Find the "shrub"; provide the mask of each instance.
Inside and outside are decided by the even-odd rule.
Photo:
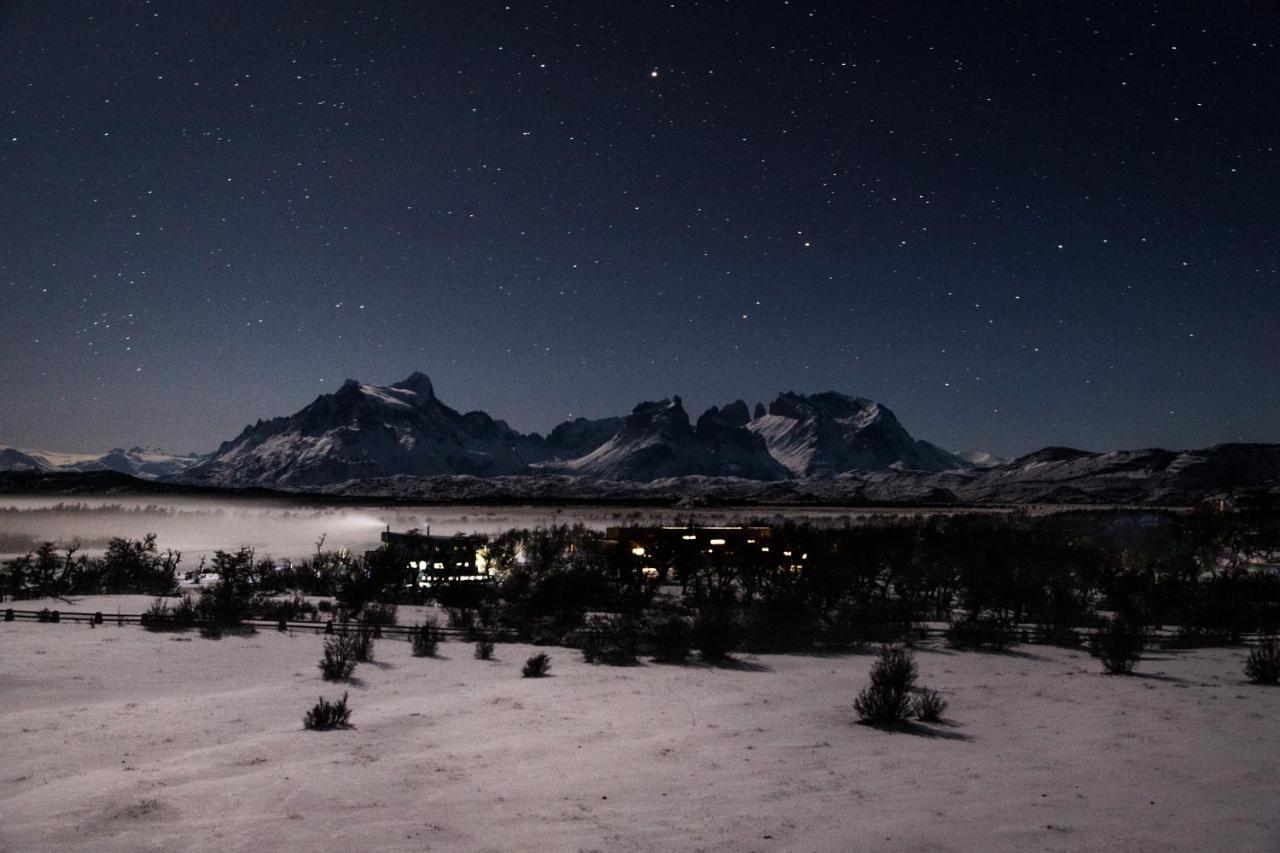
[[[950,625],[946,632],[946,640],[949,646],[958,650],[983,649],[994,651],[1002,651],[1008,648],[1012,640],[1012,627],[1007,621],[993,617],[976,616]]]
[[[319,664],[324,679],[332,681],[344,680],[350,676],[356,664],[356,659],[351,637],[344,635],[327,636],[324,643],[324,655]]]
[[[415,627],[411,636],[412,654],[419,657],[430,657],[436,655],[441,638],[441,633],[434,618],[428,615],[422,625]]]
[[[367,624],[380,627],[397,625],[397,607],[394,603],[378,604],[366,604],[361,612],[361,621]]]
[[[358,662],[369,662],[373,660],[373,650],[377,625],[360,625],[349,635],[354,659]]]
[[[1280,682],[1280,646],[1275,639],[1267,639],[1260,646],[1251,650],[1245,663],[1245,674],[1252,683],[1274,685]]]
[[[1162,646],[1171,649],[1185,649],[1233,645],[1236,641],[1229,629],[1221,629],[1190,625],[1183,625],[1178,628],[1173,636],[1163,641]]]
[[[194,626],[199,621],[199,612],[195,600],[189,595],[182,595],[179,599],[178,603],[172,606],[170,612],[170,617],[176,626],[185,628]]]
[[[474,653],[475,658],[481,660],[491,660],[494,649],[494,642],[487,637],[482,637],[476,641]]]
[[[522,676],[528,678],[544,677],[549,673],[550,667],[550,659],[548,655],[544,653],[539,653],[527,659],[522,668]]]
[[[798,594],[784,593],[758,601],[744,611],[742,623],[742,643],[744,648],[750,651],[775,651],[802,648],[813,644],[813,622],[808,604]]]
[[[332,612],[333,608],[332,602],[326,599],[319,601],[316,606],[318,612],[324,613],[328,613]]]
[[[170,625],[171,613],[168,603],[162,598],[157,597],[147,609],[141,614],[140,623],[146,629],[155,631],[168,629]]]
[[[157,597],[141,616],[140,621],[143,627],[154,631],[189,628],[198,622],[198,612],[192,597],[183,595],[177,604],[171,606],[165,599]]]
[[[917,719],[926,722],[938,722],[947,707],[947,703],[937,691],[927,688],[920,688],[916,693],[913,710]]]
[[[304,621],[314,617],[318,609],[299,594],[295,593],[291,596],[278,599],[262,596],[256,598],[253,603],[253,608],[258,618],[280,622],[285,621]]]
[[[654,660],[665,663],[682,663],[686,661],[691,651],[693,643],[691,626],[687,620],[680,616],[673,614],[662,618],[652,625],[648,637]]]
[[[875,725],[887,725],[904,721],[910,715],[912,704],[911,695],[917,676],[917,668],[909,652],[900,646],[886,646],[881,649],[880,656],[873,665],[870,675],[871,685],[861,691],[855,701],[854,708],[863,722]]]
[[[243,619],[251,615],[255,605],[254,584],[253,553],[251,549],[242,548],[235,552],[216,551],[213,561],[213,569],[219,576],[219,580],[212,585],[201,590],[199,608],[202,619],[215,626],[230,627],[239,625]]]
[[[465,607],[451,607],[444,607],[447,623],[450,627],[462,632],[464,636],[471,637],[476,626],[477,614],[476,609]]]
[[[590,618],[580,635],[584,660],[589,663],[602,663],[612,665],[629,665],[637,663],[636,642],[637,627],[628,620],[596,616]]]
[[[1117,616],[1109,621],[1095,633],[1092,643],[1092,653],[1102,661],[1107,674],[1130,674],[1134,669],[1146,645],[1146,633],[1142,626],[1133,623],[1121,616]]]
[[[1034,630],[1034,641],[1038,644],[1074,648],[1079,647],[1081,643],[1081,638],[1078,632],[1072,627],[1045,623],[1040,623]]]
[[[344,692],[342,699],[335,702],[330,702],[321,697],[313,708],[308,711],[304,717],[304,727],[309,730],[330,730],[349,727],[350,710],[347,704],[348,693]]]
[[[738,640],[738,630],[732,611],[727,608],[710,608],[699,611],[692,628],[692,642],[703,660],[709,662],[719,662],[728,658],[731,652],[736,649]]]

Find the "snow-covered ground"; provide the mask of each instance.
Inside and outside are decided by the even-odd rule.
[[[586,665],[575,651],[551,648],[553,678],[522,679],[518,669],[533,647],[500,644],[493,662],[476,661],[468,644],[445,643],[438,659],[413,659],[407,643],[382,640],[349,689],[354,729],[331,732],[305,732],[301,717],[318,696],[339,697],[343,689],[319,677],[320,636],[266,633],[217,639],[112,626],[0,622],[0,850],[612,850],[919,850],[1234,850],[1280,850],[1280,691],[1244,683],[1239,649],[1150,654],[1135,677],[1108,677],[1083,653],[1028,645],[1006,655],[918,650],[921,681],[942,691],[950,704],[947,724],[896,734],[856,725],[850,705],[865,681],[871,654],[746,656],[735,667],[645,665],[623,669]],[[124,602],[80,600],[73,609],[113,611]]]

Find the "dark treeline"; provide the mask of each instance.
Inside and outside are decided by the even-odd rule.
[[[578,525],[515,530],[490,538],[486,557],[495,582],[419,589],[405,563],[384,549],[364,558],[318,548],[312,558],[277,565],[248,551],[219,552],[205,569],[237,583],[224,608],[283,593],[332,596],[345,614],[357,615],[368,605],[435,601],[444,606],[453,626],[487,636],[543,643],[579,643],[583,634],[613,634],[620,641],[664,645],[673,657],[690,643],[712,657],[736,648],[762,650],[860,642],[909,636],[912,625],[926,620],[952,622],[951,639],[957,645],[997,645],[1030,630],[1038,641],[1071,643],[1106,612],[1143,626],[1176,626],[1186,643],[1238,641],[1243,633],[1280,628],[1280,576],[1262,565],[1280,560],[1280,515],[1275,498],[1260,498],[1223,512],[1081,511],[1035,516],[1026,513],[874,516],[861,524],[835,528],[793,522],[772,527],[770,553],[721,554],[677,547],[639,557]],[[0,584],[10,598],[114,592],[175,593],[180,554],[159,551],[152,536],[139,540],[113,539],[103,557],[91,558],[48,544],[5,564]],[[778,559],[785,550],[801,557]]]
[[[641,635],[668,629],[674,616],[689,624],[693,639],[759,650],[795,648],[817,643],[849,643],[909,636],[912,625],[923,621],[950,621],[955,645],[998,645],[1030,625],[1037,641],[1079,642],[1077,629],[1094,627],[1105,612],[1135,624],[1177,626],[1186,642],[1236,642],[1245,631],[1274,632],[1280,625],[1280,576],[1260,564],[1280,560],[1280,517],[1273,502],[1260,502],[1229,513],[1072,512],[1044,515],[879,516],[857,526],[834,528],[789,523],[773,528],[770,552],[723,558],[714,552],[678,549],[636,558],[626,548],[610,549],[591,531],[564,527],[508,532],[490,542],[490,561],[501,579],[492,589],[444,591],[441,598],[474,610],[496,629],[530,641],[563,642],[578,627],[605,628],[589,614],[611,613],[614,621],[637,623]],[[640,561],[662,573],[653,579],[641,572]]]

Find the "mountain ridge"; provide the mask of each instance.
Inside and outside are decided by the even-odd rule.
[[[181,473],[182,479],[216,485],[305,487],[396,475],[428,476],[560,473],[604,479],[644,481],[681,476],[739,477],[759,481],[834,474],[858,468],[886,469],[892,466],[933,471],[969,468],[961,458],[910,436],[886,406],[830,391],[812,395],[781,393],[764,416],[752,418],[744,400],[706,410],[693,425],[679,397],[638,404],[626,418],[578,419],[560,424],[545,438],[537,433],[523,434],[482,411],[459,413],[439,400],[427,375],[416,373],[385,387],[349,380],[291,415],[256,422]]]
[[[430,377],[417,371],[399,382],[380,387],[351,379],[291,414],[256,421],[203,457],[181,456],[137,447],[103,454],[55,454],[0,446],[0,469],[45,474],[108,471],[197,487],[280,490],[333,495],[378,495],[424,500],[481,499],[674,500],[956,504],[1079,503],[1183,504],[1243,489],[1280,489],[1280,444],[1225,443],[1192,450],[1141,449],[1094,452],[1052,445],[1010,460],[979,452],[952,453],[910,434],[887,405],[833,391],[812,393],[782,392],[767,406],[736,400],[690,419],[679,396],[637,404],[628,416],[564,421],[546,435],[520,432],[483,411],[459,412],[438,399]]]

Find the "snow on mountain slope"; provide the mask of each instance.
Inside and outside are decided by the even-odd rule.
[[[627,418],[621,430],[602,445],[587,455],[566,462],[562,467],[566,472],[613,480],[650,480],[685,474],[706,474],[715,472],[716,462],[710,450],[698,441],[680,399],[677,395],[673,399],[639,404]]]
[[[308,486],[399,474],[422,475],[474,474],[482,476],[517,473],[544,455],[541,437],[523,435],[482,412],[459,413],[436,398],[432,384],[424,374],[416,373],[386,388],[348,380],[334,393],[322,395],[294,415],[249,425],[237,438],[223,444],[208,458],[184,472],[183,479],[201,483],[242,486]]]
[[[0,447],[0,470],[76,471],[81,472],[109,470],[147,479],[170,476],[184,470],[198,460],[199,456],[172,454],[150,448],[135,447],[127,449],[113,449],[104,454],[88,454],[33,450],[22,450]]]
[[[1010,462],[1010,458],[997,456],[981,450],[958,451],[955,455],[972,467],[980,469],[995,467]]]
[[[1174,451],[1159,449],[1131,450],[1096,453],[1052,446],[988,470],[956,491],[959,499],[976,502],[1115,503],[1189,504],[1214,494],[1250,489],[1280,487],[1280,445],[1254,444],[1222,444],[1196,450]]]
[[[788,472],[771,458],[763,440],[746,429],[747,417],[746,404],[739,400],[722,410],[713,407],[699,418],[696,430],[692,426],[679,398],[639,404],[614,436],[590,453],[562,464],[541,466],[545,469],[604,479],[645,481],[690,476],[735,477],[756,480],[773,480],[788,477]]]
[[[825,476],[855,470],[884,470],[896,466],[910,470],[941,471],[972,467],[961,458],[929,443],[912,438],[889,409],[872,401],[831,392],[807,395],[789,392],[780,395],[769,407],[768,413],[751,421],[746,427],[763,437],[771,455],[796,477]]]
[[[562,423],[555,427],[547,437],[545,444],[547,452],[552,459],[567,460],[583,456],[598,448],[615,435],[625,425],[626,419],[622,417],[611,417],[592,420],[581,417]]]
[[[19,450],[15,448],[0,446],[0,470],[13,471],[52,471],[57,469],[44,456],[36,452]]]

